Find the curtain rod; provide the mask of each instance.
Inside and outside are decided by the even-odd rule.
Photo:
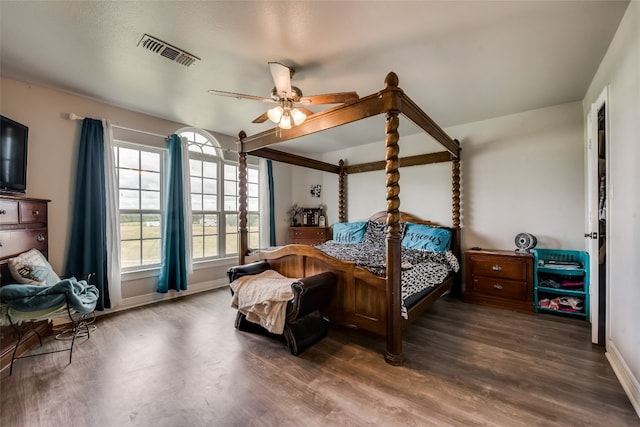
[[[113,124],[112,125],[113,128],[117,128],[122,130],[135,132],[161,138],[166,140],[168,138],[167,135],[162,135],[150,132],[140,130],[121,126]],[[79,116],[74,113],[69,113],[68,115],[68,119],[71,120],[84,120],[85,117],[83,117]]]

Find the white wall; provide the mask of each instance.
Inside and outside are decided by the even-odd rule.
[[[640,414],[640,295],[640,265],[639,261],[640,247],[640,31],[640,2],[631,1],[615,36],[595,76],[583,101],[585,122],[591,105],[605,88],[609,85],[609,98],[607,106],[609,118],[607,185],[608,244],[607,337],[606,345],[609,357],[636,410]]]
[[[538,237],[539,247],[582,250],[584,239],[583,125],[581,104],[576,102],[453,127],[446,129],[449,135],[460,140],[462,147],[462,248],[477,246],[495,249],[515,249],[514,238],[518,232],[529,232]],[[400,190],[401,210],[451,226],[451,163],[429,165],[408,167],[400,169]],[[386,208],[384,170],[350,175],[347,179],[348,220],[360,220]],[[326,154],[322,160],[334,164],[343,159],[352,164],[384,159],[384,141]],[[435,151],[423,135],[403,136],[400,131],[400,157]],[[332,224],[337,218],[337,190],[324,192]],[[293,179],[302,181],[304,172],[295,171]],[[335,175],[326,173],[327,178]]]

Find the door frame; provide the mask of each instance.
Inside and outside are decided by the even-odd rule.
[[[592,327],[592,343],[606,345],[606,343],[598,343],[599,321],[599,303],[600,287],[606,284],[599,284],[599,239],[589,237],[590,233],[599,233],[598,220],[598,204],[599,200],[598,193],[599,184],[598,175],[598,112],[604,105],[605,109],[605,169],[607,176],[609,171],[609,143],[610,139],[609,116],[609,87],[605,86],[595,102],[591,104],[587,119],[586,179],[585,240],[585,249],[589,254],[590,274],[589,281],[590,303],[590,319]],[[605,313],[605,340],[609,336],[608,329],[610,312],[609,301],[609,290],[607,286],[606,290]],[[605,227],[606,232],[605,249],[606,254],[610,253],[609,221],[607,221]],[[605,255],[605,282],[609,281],[608,259]],[[609,182],[607,178],[605,190],[606,197],[610,198],[610,187]],[[606,210],[610,208],[609,203]]]

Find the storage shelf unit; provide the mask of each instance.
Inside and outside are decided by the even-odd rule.
[[[550,249],[535,249],[534,254],[534,306],[536,312],[557,313],[589,319],[589,267],[588,256],[587,252]]]

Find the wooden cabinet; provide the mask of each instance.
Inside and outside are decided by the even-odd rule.
[[[516,253],[511,251],[487,250],[467,250],[465,254],[465,266],[466,286],[464,297],[466,301],[479,304],[488,305],[520,311],[533,312],[534,307],[533,300],[533,255]]]
[[[35,247],[47,257],[48,251],[48,214],[47,210],[48,200],[37,199],[8,195],[0,195],[0,285],[13,282],[6,260]],[[17,339],[13,329],[9,326],[2,326],[0,330],[0,370],[4,370],[10,363],[12,353],[16,345]],[[22,343],[16,354],[18,356],[37,343],[37,335],[30,333]],[[44,336],[50,333],[51,325],[44,321],[35,324],[35,329]]]
[[[311,245],[325,243],[328,239],[329,227],[290,227],[289,240],[291,244],[306,244]]]

